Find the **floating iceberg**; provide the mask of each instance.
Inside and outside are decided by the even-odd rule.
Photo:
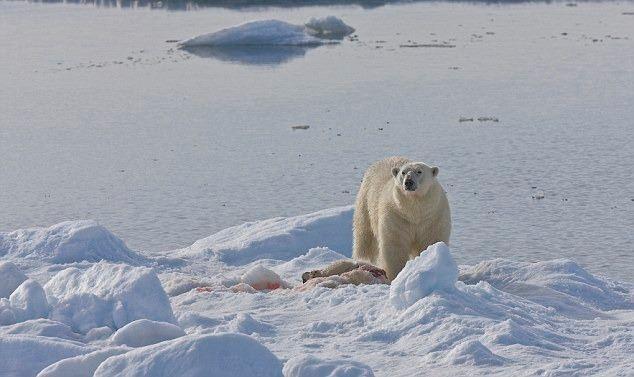
[[[297,25],[278,20],[262,20],[249,22],[192,38],[180,42],[180,46],[185,48],[205,46],[312,46],[333,43],[335,39],[340,39],[354,32],[353,28],[347,25],[339,18],[332,16],[323,18],[313,18],[304,25]]]

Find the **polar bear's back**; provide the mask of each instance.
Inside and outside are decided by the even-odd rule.
[[[399,168],[412,161],[404,157],[394,156],[376,162],[369,167],[364,175],[361,187],[367,186],[376,187],[382,187],[387,182],[393,179],[392,170],[395,167]]]

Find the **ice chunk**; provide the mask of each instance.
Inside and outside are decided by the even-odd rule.
[[[53,263],[67,263],[83,261],[89,261],[93,262],[103,260],[124,262],[131,264],[137,263],[143,258],[129,249],[124,243],[105,228],[93,221],[66,221],[47,228],[35,228],[18,230],[10,233],[0,233],[0,256],[9,255],[22,258],[26,258]]]
[[[29,279],[21,284],[11,295],[9,299],[11,306],[14,310],[16,315],[16,320],[20,322],[25,320],[37,318],[42,318],[47,316],[49,312],[49,305],[44,291],[40,284],[33,280]]]
[[[26,280],[27,280],[27,276],[12,263],[8,262],[0,262],[0,298],[8,298],[19,285]]]
[[[297,25],[278,20],[262,20],[249,22],[217,31],[212,33],[205,34],[180,42],[180,47],[187,48],[206,46],[286,46],[312,46],[331,43],[336,43],[331,39],[340,39],[354,32],[354,28],[347,25],[339,18],[332,16],[320,18],[312,18],[304,25]]]
[[[261,20],[250,22],[220,30],[216,32],[201,35],[184,41],[180,43],[180,47],[216,46],[257,45],[302,46],[323,44],[328,42],[307,33],[304,26],[291,24],[283,21],[275,20]]]
[[[275,272],[260,265],[256,265],[247,270],[241,277],[241,282],[250,286],[256,290],[263,291],[274,290],[280,288],[290,288],[289,284],[283,281]]]
[[[125,354],[111,357],[102,363],[95,372],[94,377],[118,377],[173,376],[206,377],[211,373],[216,377],[259,376],[266,377],[278,377],[282,375],[280,361],[268,349],[251,337],[240,334],[217,334],[215,335],[188,336],[131,351]]]
[[[126,345],[132,347],[141,347],[177,338],[185,335],[185,332],[179,327],[170,323],[153,321],[145,319],[139,319],[128,324],[121,328],[113,335],[112,339],[115,344],[122,345]]]
[[[79,331],[85,332],[94,327],[108,326],[114,328],[120,328],[135,320],[144,318],[163,322],[176,323],[168,298],[155,272],[149,268],[99,262],[84,271],[77,268],[67,268],[56,274],[45,286],[46,294],[54,307],[50,317],[68,324]]]
[[[374,373],[370,367],[362,363],[350,360],[324,360],[311,356],[307,355],[295,357],[286,362],[283,369],[284,377],[373,377]]]
[[[328,17],[315,18],[311,18],[305,25],[309,33],[309,34],[324,38],[340,39],[354,32],[356,30],[343,22],[344,21],[337,17],[333,16],[326,16]]]
[[[63,359],[47,367],[40,372],[36,377],[92,377],[95,371],[101,363],[109,357],[122,354],[128,352],[132,348],[124,347],[108,347],[87,354]]]
[[[397,309],[405,309],[434,291],[439,290],[454,290],[458,275],[458,270],[456,265],[447,246],[443,242],[439,242],[431,245],[415,259],[408,261],[404,268],[393,281],[390,288],[390,301],[393,307]]]
[[[35,376],[45,367],[62,359],[72,357],[93,351],[94,347],[89,347],[77,342],[47,337],[16,335],[5,335],[0,338],[0,375],[10,377],[30,377]]]
[[[247,223],[226,229],[199,241],[187,248],[180,250],[181,255],[198,257],[202,254],[211,254],[216,256],[225,263],[232,265],[243,265],[259,259],[268,259],[289,260],[304,254],[309,249],[322,246],[338,251],[349,257],[352,251],[352,222],[353,206],[347,206],[324,210],[310,214],[286,218],[277,218]]]

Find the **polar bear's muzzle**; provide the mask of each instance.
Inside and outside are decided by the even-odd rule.
[[[415,191],[417,187],[416,182],[410,178],[408,177],[404,182],[404,189],[407,191]]]

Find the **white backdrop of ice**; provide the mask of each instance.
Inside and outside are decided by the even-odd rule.
[[[122,355],[111,357],[101,364],[95,372],[94,377],[141,377],[152,376],[156,377],[167,376],[207,377],[212,373],[217,377],[234,377],[238,376],[267,377],[280,377],[282,368],[280,361],[264,346],[252,338],[242,334],[220,334],[216,335],[189,336],[132,351]]]
[[[278,20],[265,20],[253,21],[207,34],[205,34],[182,41],[179,45],[183,47],[218,46],[311,46],[323,44],[334,43],[332,40],[323,38],[341,38],[353,32],[354,28],[347,25],[340,19],[333,16],[321,18],[311,18],[305,26],[293,24]]]
[[[390,290],[390,301],[393,307],[400,309],[404,309],[410,306],[417,301],[435,291],[440,290],[450,291],[454,289],[458,276],[458,269],[446,244],[440,242],[430,246],[417,257],[407,262],[404,268],[391,283]]]
[[[44,286],[49,301],[53,306],[51,318],[68,324],[80,332],[85,332],[94,327],[107,326],[114,328],[120,328],[133,321],[142,318],[171,323],[176,323],[169,300],[155,272],[149,268],[99,262],[84,270],[72,267],[59,272]]]

